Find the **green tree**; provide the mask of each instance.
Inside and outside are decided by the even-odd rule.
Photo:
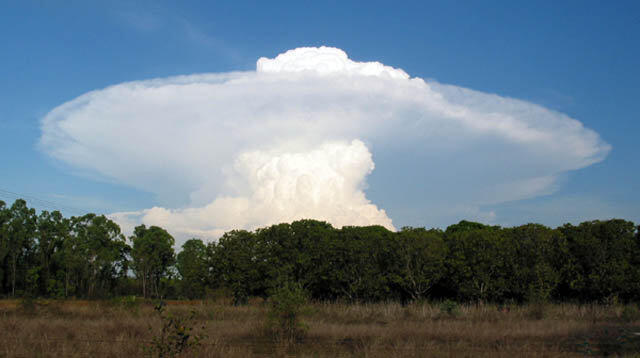
[[[631,262],[631,271],[630,278],[633,283],[629,289],[630,294],[628,295],[628,299],[636,302],[640,301],[640,226],[637,226],[634,240],[635,244],[633,247],[633,252]]]
[[[528,224],[522,226],[506,229],[507,240],[504,249],[505,269],[508,274],[509,295],[514,299],[521,301],[539,302],[548,300],[560,281],[560,274],[557,266],[558,262],[557,254],[558,250],[563,250],[565,243],[560,233],[540,224]]]
[[[249,296],[256,295],[266,295],[266,289],[265,282],[266,277],[263,253],[259,249],[256,235],[251,232],[243,230],[233,230],[226,233],[219,239],[218,243],[212,251],[212,261],[217,268],[216,271],[222,281],[232,292],[235,305],[247,304]]]
[[[27,269],[30,265],[29,258],[32,253],[34,245],[36,217],[34,209],[29,209],[25,200],[17,199],[10,208],[10,217],[7,229],[7,241],[9,264],[11,288],[11,296],[15,296],[17,283],[19,278],[24,283]],[[20,278],[18,271],[19,267],[23,269]]]
[[[177,269],[181,277],[181,290],[184,295],[190,298],[203,297],[205,292],[205,288],[207,283],[207,247],[200,239],[190,239],[183,244],[181,252],[177,256]]]
[[[502,231],[498,228],[484,226],[483,228],[451,231],[447,230],[446,238],[449,248],[449,255],[447,259],[447,265],[449,288],[452,292],[456,292],[459,299],[483,301],[490,300],[502,300],[507,289],[507,273],[504,260],[504,243],[505,239]]]
[[[564,259],[567,263],[563,269],[565,286],[568,290],[566,294],[585,301],[600,300],[606,300],[617,296],[628,297],[637,295],[637,269],[632,263],[637,262],[638,246],[635,240],[635,225],[631,222],[618,219],[584,222],[577,226],[567,224],[559,229],[566,238],[568,246],[568,256]]]
[[[65,270],[65,295],[69,294],[70,284],[71,282],[73,294],[91,297],[99,296],[113,292],[119,279],[125,276],[128,269],[128,263],[127,256],[129,249],[118,225],[103,215],[87,214],[83,217],[71,217],[71,232],[63,244],[60,254],[57,258],[61,260]]]
[[[305,219],[292,222],[291,224],[278,224],[262,229],[258,229],[256,233],[260,248],[264,250],[262,254],[265,259],[265,266],[269,281],[268,286],[272,288],[281,286],[287,282],[295,283],[301,285],[303,289],[315,291],[319,283],[316,276],[317,267],[324,258],[320,251],[324,240],[334,234],[334,228],[328,223],[321,221]]]
[[[9,271],[9,262],[8,258],[9,250],[9,224],[11,217],[11,213],[5,202],[0,200],[0,294],[5,294],[8,281]]]
[[[467,220],[463,220],[458,223],[451,225],[446,229],[445,234],[449,236],[457,233],[471,231],[486,229],[492,228],[495,229],[500,229],[500,226],[489,226],[481,223],[468,221]]]
[[[83,256],[81,253],[83,246],[78,237],[71,232],[70,232],[63,242],[61,250],[54,253],[54,259],[62,268],[62,277],[64,289],[63,294],[65,298],[76,294],[77,283],[78,283],[83,275],[81,274],[84,263]]]
[[[173,247],[175,240],[166,230],[156,226],[152,226],[148,228],[144,225],[139,225],[134,230],[134,234],[130,239],[133,244],[131,255],[133,260],[132,267],[137,277],[142,283],[142,291],[144,298],[149,297],[152,293],[156,297],[160,297],[160,283],[162,278],[167,274],[169,269],[175,262],[175,255]]]
[[[62,216],[58,210],[51,213],[47,211],[42,211],[37,219],[37,254],[40,265],[40,285],[39,293],[46,295],[55,295],[58,290],[63,287],[63,282],[57,282],[55,272],[58,263],[55,261],[56,255],[63,247],[63,243],[68,236],[70,231],[70,221]]]
[[[263,228],[257,229],[255,233],[256,248],[259,252],[259,256],[265,260],[263,266],[266,277],[266,286],[269,288],[276,287],[287,282],[296,282],[300,279],[299,274],[302,268],[304,258],[298,257],[298,251],[295,247],[296,243],[294,237],[294,232],[289,223],[281,223]]]
[[[391,253],[392,247],[393,233],[381,226],[353,227],[346,226],[339,230],[335,238],[326,249],[325,261],[321,275],[326,278],[327,288],[327,296],[334,298],[344,298],[350,301],[374,301],[383,300],[389,297],[391,279],[389,272],[394,264]]]
[[[410,228],[406,227],[396,234],[396,244],[394,247],[398,260],[399,268],[394,280],[397,285],[414,300],[424,299],[434,286],[445,274],[445,261],[448,249],[443,238],[443,233],[438,230],[430,230],[428,231],[423,228]]]

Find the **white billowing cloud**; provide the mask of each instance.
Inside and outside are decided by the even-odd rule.
[[[308,218],[329,221],[338,226],[379,224],[392,229],[392,223],[385,213],[367,200],[362,189],[364,178],[375,168],[370,153],[361,141],[355,140],[350,143],[327,143],[309,152],[276,154],[259,151],[243,153],[236,161],[234,169],[241,179],[247,180],[249,196],[219,197],[206,206],[174,210],[156,207],[140,212],[118,213],[112,216],[121,223],[128,223],[126,229],[131,230],[135,223],[141,222],[168,227],[177,232],[193,236],[216,237],[229,230],[240,227],[261,227],[280,222]]]
[[[386,77],[400,79],[409,79],[409,75],[403,70],[384,65],[378,62],[355,62],[349,59],[346,53],[340,49],[327,47],[323,47],[318,48],[308,47],[291,50],[279,55],[273,59],[262,57],[257,62],[257,72],[268,73],[314,72],[318,74],[325,74],[338,73],[344,75],[367,76]]]
[[[157,195],[160,206],[138,212],[113,214],[124,227],[144,223],[164,226],[178,237],[198,236],[212,239],[230,228],[252,228],[303,218],[317,218],[338,226],[378,224],[393,228],[390,217],[365,197],[366,182],[376,163],[375,182],[385,188],[370,188],[377,193],[393,193],[383,206],[401,206],[403,198],[426,203],[422,208],[439,208],[453,217],[477,210],[478,206],[524,199],[553,193],[562,174],[604,160],[610,148],[596,133],[565,115],[531,103],[409,77],[404,71],[375,62],[354,62],[343,51],[332,47],[291,49],[273,59],[259,58],[256,71],[192,75],[120,84],[85,94],[54,109],[42,121],[41,148],[53,157],[71,165]],[[429,226],[441,223],[423,222]]]

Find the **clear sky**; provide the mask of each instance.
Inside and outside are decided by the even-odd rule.
[[[385,211],[397,228],[407,225],[444,227],[464,218],[511,226],[535,221],[552,226],[570,222],[617,217],[640,222],[640,164],[638,147],[640,86],[640,1],[513,1],[317,2],[105,1],[0,1],[0,147],[1,155],[0,199],[11,203],[18,194],[27,198],[32,206],[44,209],[61,209],[66,214],[133,212],[157,206],[186,209],[189,200],[171,197],[171,179],[162,189],[148,190],[138,181],[120,180],[121,176],[104,175],[99,163],[94,171],[52,155],[38,144],[42,136],[41,121],[51,110],[88,92],[127,82],[189,74],[254,71],[259,57],[272,58],[293,48],[327,46],[343,49],[354,62],[376,61],[406,72],[409,76],[533,103],[579,121],[612,147],[604,159],[575,170],[568,164],[554,172],[554,183],[530,195],[506,196],[504,200],[475,200],[440,209],[432,191],[423,188],[439,186],[438,192],[454,193],[465,189],[447,186],[447,175],[429,182],[433,171],[448,171],[445,159],[434,167],[428,161],[438,156],[437,146],[429,156],[419,154],[426,149],[408,141],[407,148],[387,150],[372,137],[363,138],[377,167],[366,178],[366,199]],[[473,169],[460,175],[484,177],[485,171],[508,170],[492,164],[501,159],[487,155],[474,157]],[[514,158],[525,168],[529,157]],[[153,124],[145,136],[155,136]],[[384,140],[403,142],[402,136]],[[452,185],[468,186],[466,180]]]

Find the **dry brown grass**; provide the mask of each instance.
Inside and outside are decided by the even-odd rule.
[[[449,314],[437,304],[418,304],[403,306],[395,303],[381,304],[313,304],[303,319],[309,327],[305,338],[294,344],[278,344],[262,333],[268,306],[257,300],[246,306],[234,307],[225,302],[169,302],[168,312],[185,316],[195,310],[194,333],[207,335],[202,345],[184,356],[223,357],[292,356],[311,357],[532,357],[583,357],[589,348],[592,355],[637,356],[640,336],[634,336],[633,332],[640,332],[640,317],[632,315],[637,311],[621,306],[559,305],[515,306],[505,309],[492,305],[462,305],[455,315]],[[158,332],[161,323],[151,304],[127,307],[111,302],[71,301],[39,301],[32,305],[6,300],[0,302],[0,357],[144,357],[144,348]]]

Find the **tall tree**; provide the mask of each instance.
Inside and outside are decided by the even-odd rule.
[[[398,269],[393,280],[402,290],[410,296],[412,300],[419,300],[425,298],[426,296],[434,286],[445,274],[445,261],[447,254],[447,247],[443,237],[442,231],[436,230],[426,230],[423,228],[403,228],[396,236],[394,251],[398,261]]]
[[[507,274],[504,263],[504,245],[505,239],[503,231],[498,228],[486,227],[478,229],[473,228],[466,230],[447,231],[446,238],[449,248],[449,255],[447,259],[447,265],[449,288],[452,292],[457,292],[458,299],[483,301],[492,300],[502,300],[507,289]]]
[[[10,264],[11,280],[11,296],[15,296],[19,265],[23,268],[23,275],[26,282],[27,268],[30,266],[28,260],[34,246],[35,229],[36,217],[35,210],[27,207],[26,201],[19,199],[13,203],[10,209],[10,219],[7,230],[8,255]]]
[[[350,301],[373,301],[382,300],[390,296],[390,278],[388,274],[393,263],[390,253],[393,233],[381,226],[353,227],[346,226],[337,231],[336,238],[326,252],[327,261],[325,265],[326,270],[321,274],[327,278],[327,289],[337,298],[345,298]]]
[[[257,230],[256,235],[261,248],[265,249],[266,265],[270,281],[269,286],[273,288],[281,286],[286,282],[291,282],[299,284],[305,289],[310,289],[317,284],[315,272],[322,257],[319,251],[324,239],[332,236],[335,231],[331,225],[325,222],[306,219],[292,222],[291,224],[280,224]]]
[[[10,281],[9,276],[9,262],[8,258],[9,248],[9,224],[11,217],[11,213],[5,202],[0,200],[0,294],[5,294],[8,283]]]
[[[118,225],[102,215],[88,214],[81,217],[75,217],[71,218],[72,226],[72,231],[70,236],[63,245],[65,265],[75,279],[75,293],[91,297],[96,296],[99,290],[102,295],[113,290],[119,277],[125,276],[128,269],[127,254],[129,249]]]
[[[181,292],[186,296],[190,298],[202,297],[204,295],[208,277],[207,273],[207,247],[200,239],[190,239],[183,244],[181,252],[177,256],[177,269],[181,277]]]
[[[212,263],[216,265],[218,272],[226,286],[232,290],[234,304],[238,305],[247,303],[250,295],[264,295],[266,290],[266,273],[267,269],[264,263],[266,258],[258,246],[257,236],[251,232],[243,230],[233,230],[226,233],[220,238],[218,243],[213,251],[213,256]]]
[[[451,225],[446,229],[445,234],[449,236],[457,233],[471,231],[491,228],[495,229],[499,229],[499,226],[489,226],[481,223],[468,221],[467,220],[463,220],[458,223]]]
[[[508,274],[508,293],[514,300],[539,302],[548,300],[560,281],[557,256],[560,251],[564,251],[565,243],[562,236],[559,232],[539,224],[528,224],[504,230],[508,238],[503,249],[506,270]]]
[[[62,216],[58,210],[51,213],[47,211],[42,211],[37,219],[37,253],[40,264],[40,293],[46,295],[54,295],[57,288],[61,288],[62,284],[55,279],[54,266],[54,262],[58,252],[62,249],[64,241],[68,237],[70,229],[70,221]]]
[[[167,274],[169,269],[175,262],[175,255],[173,247],[175,240],[166,230],[156,226],[152,226],[148,228],[144,225],[139,225],[134,230],[134,234],[130,239],[133,244],[131,254],[133,261],[132,267],[136,275],[142,282],[142,293],[145,298],[153,294],[157,297],[160,297],[160,283],[162,278]]]
[[[636,274],[637,270],[632,264],[637,261],[638,251],[634,236],[635,232],[635,225],[631,222],[618,219],[613,220],[584,222],[577,226],[567,224],[559,229],[566,237],[569,249],[566,260],[569,267],[564,270],[565,274],[566,287],[570,289],[569,293],[582,300],[605,300],[621,296],[628,297],[637,295],[636,291],[638,287]]]

